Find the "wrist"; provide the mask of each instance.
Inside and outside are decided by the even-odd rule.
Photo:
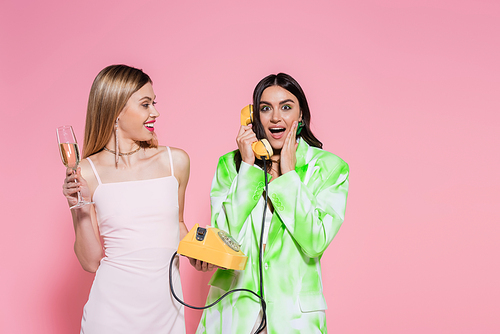
[[[242,159],[242,161],[252,166],[253,166],[255,162],[255,158],[254,157],[252,158],[248,158]]]
[[[283,166],[282,164],[281,169],[281,173],[284,174],[285,174],[291,171],[295,170],[294,165],[293,167],[291,166]]]
[[[77,217],[79,219],[88,217],[91,215],[91,211],[93,206],[93,204],[88,204],[90,205],[85,205],[77,207],[74,208],[70,210],[73,216]],[[76,204],[77,203],[72,203],[68,202],[68,203],[70,207]]]

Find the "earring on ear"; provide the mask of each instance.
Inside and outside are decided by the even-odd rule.
[[[305,125],[303,121],[301,120],[298,124],[297,128],[296,135],[299,135],[300,134],[302,130]]]
[[[115,166],[116,168],[118,164],[119,154],[119,145],[117,132],[118,126],[118,117],[115,122],[115,128],[114,126],[115,134]]]

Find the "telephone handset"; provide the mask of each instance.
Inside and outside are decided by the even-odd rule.
[[[268,161],[273,154],[273,150],[272,147],[267,139],[262,139],[252,144],[252,149],[255,155],[258,159],[262,159],[263,157]],[[253,105],[246,105],[241,111],[241,125],[247,125],[253,122]]]

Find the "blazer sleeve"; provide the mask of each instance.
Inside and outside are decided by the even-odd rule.
[[[308,257],[318,257],[324,252],[338,231],[344,219],[348,188],[349,168],[347,164],[338,157],[338,161],[324,161],[322,166],[311,166],[315,172],[305,185],[295,170],[281,176],[269,184],[270,198],[277,213],[292,236]]]
[[[211,225],[227,232],[232,236],[241,244],[243,236],[240,233],[245,223],[262,195],[264,187],[264,176],[262,170],[242,161],[239,172],[237,172],[232,157],[227,155],[220,158],[212,184],[211,193]]]

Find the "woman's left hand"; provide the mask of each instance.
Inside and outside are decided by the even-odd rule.
[[[290,171],[295,170],[296,160],[296,150],[298,145],[296,141],[296,134],[298,123],[296,120],[292,125],[292,126],[286,138],[280,155],[280,159],[281,173],[282,175]]]
[[[216,269],[219,267],[215,265],[207,262],[205,262],[189,257],[186,256],[189,260],[190,263],[196,270],[204,272],[211,271],[215,268]]]

